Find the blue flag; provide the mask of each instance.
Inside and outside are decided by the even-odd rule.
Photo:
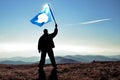
[[[50,7],[49,8],[48,4],[44,6],[43,10],[39,13],[32,19],[31,20],[32,23],[41,27],[42,26],[47,23],[52,21],[52,17]]]

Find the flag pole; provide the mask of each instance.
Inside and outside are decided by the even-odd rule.
[[[50,9],[51,14],[55,23],[56,24],[57,24],[54,16],[51,8],[50,7],[49,3],[48,5]]]

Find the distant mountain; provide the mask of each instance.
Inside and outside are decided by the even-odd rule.
[[[39,57],[34,56],[32,57],[17,57],[5,58],[1,58],[0,61],[7,61],[5,60],[12,61],[16,61],[29,62],[35,62],[39,61]]]
[[[67,55],[69,56],[59,57],[61,56],[56,56],[55,59],[57,64],[67,63],[71,63],[86,62],[92,62],[93,60],[98,61],[120,61],[120,56],[107,56],[93,55]],[[10,58],[4,58],[0,59],[0,64],[25,64],[38,63],[40,59],[39,57],[14,57]],[[46,59],[46,64],[52,63],[50,61],[50,59]]]
[[[80,62],[72,59],[70,59],[63,57],[55,57],[56,62],[57,64],[68,63],[77,63]],[[47,64],[51,63],[49,58],[48,60],[47,58],[46,63]]]
[[[84,55],[86,56],[82,55],[75,55],[71,56],[66,56],[64,57],[70,59],[75,60],[81,62],[92,62],[93,60],[100,61],[119,61],[120,59],[116,58],[109,57],[105,56],[95,55]]]
[[[14,61],[6,60],[4,61],[0,61],[0,64],[17,64],[15,65],[22,64],[32,64],[32,62],[28,62],[18,61]]]
[[[112,55],[114,56],[109,56],[107,57],[119,59],[120,61],[120,55]]]

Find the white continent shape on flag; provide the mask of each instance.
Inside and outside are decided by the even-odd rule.
[[[45,13],[41,13],[43,14],[38,15],[38,20],[34,21],[36,22],[41,23],[45,22],[44,23],[48,22],[48,17]]]

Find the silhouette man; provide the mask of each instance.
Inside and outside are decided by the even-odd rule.
[[[38,44],[38,48],[39,54],[41,51],[41,59],[39,65],[40,68],[44,68],[43,67],[45,63],[46,52],[47,54],[48,52],[48,55],[51,61],[53,67],[56,68],[57,68],[56,61],[55,63],[54,53],[52,49],[55,47],[53,40],[53,39],[57,34],[58,33],[57,24],[55,24],[55,28],[53,33],[49,34],[47,29],[45,29],[43,30],[44,34],[40,37]]]

